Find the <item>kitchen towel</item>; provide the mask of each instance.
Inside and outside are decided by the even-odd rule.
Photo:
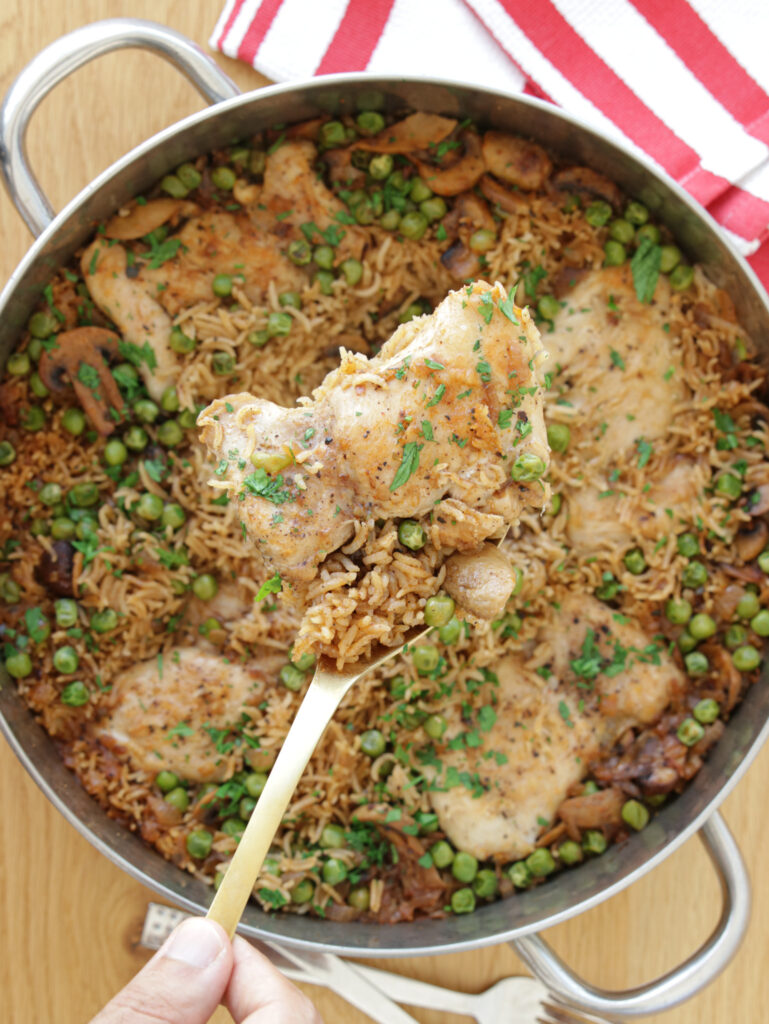
[[[631,149],[646,154],[704,205],[769,287],[769,62],[766,58],[769,23],[768,0],[403,0],[228,0],[209,42],[226,55],[244,60],[276,82],[344,71],[430,76],[530,94],[555,103]]]

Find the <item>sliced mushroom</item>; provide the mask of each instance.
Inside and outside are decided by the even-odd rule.
[[[479,257],[476,253],[472,252],[465,243],[458,241],[441,254],[441,262],[454,277],[461,280],[473,279],[479,275],[481,268]]]
[[[588,167],[574,166],[558,172],[550,179],[552,187],[559,193],[576,194],[584,201],[603,199],[618,210],[623,205],[623,195],[618,186],[602,175]]]
[[[480,619],[491,620],[500,617],[516,583],[515,572],[507,556],[494,544],[485,543],[476,551],[466,554],[456,554],[447,559],[444,585],[446,590],[455,600],[459,606]]]
[[[542,187],[552,171],[552,164],[544,149],[535,143],[518,136],[496,131],[490,131],[483,134],[482,153],[486,169],[502,181],[529,191],[537,190]]]
[[[769,528],[763,519],[757,519],[750,530],[742,532],[737,536],[735,544],[738,555],[745,562],[750,562],[759,556],[766,546],[769,535]]]
[[[558,813],[561,819],[565,823],[570,836],[575,839],[580,839],[580,830],[620,825],[621,821],[621,809],[625,800],[624,795],[620,789],[610,788],[594,793],[567,799],[560,805]]]
[[[322,117],[318,117],[294,124],[285,130],[285,137],[289,139],[305,139],[313,142],[317,140],[320,128],[326,119]]]
[[[68,541],[56,540],[52,546],[52,554],[48,549],[44,550],[34,573],[38,582],[56,595],[71,597],[74,593],[73,577],[74,549]]]
[[[352,163],[352,151],[348,149],[330,149],[323,154],[323,158],[329,169],[329,180],[333,183],[341,183],[356,187],[365,182],[366,175],[363,171],[355,167]]]
[[[480,180],[479,185],[482,194],[493,204],[508,213],[519,213],[525,204],[525,201],[521,195],[512,192],[506,188],[486,173]]]
[[[381,153],[406,154],[427,149],[438,144],[452,132],[457,124],[456,120],[436,115],[419,112],[411,115],[401,121],[395,123],[368,139],[359,139],[355,141],[354,148]]]
[[[38,370],[41,380],[50,391],[60,392],[66,387],[65,376],[73,386],[79,402],[93,425],[102,436],[107,436],[114,430],[115,422],[109,409],[121,414],[123,407],[123,399],[107,364],[107,358],[117,353],[120,338],[113,331],[98,327],[80,327],[57,335],[57,347],[43,353],[40,359]],[[89,379],[95,371],[96,377],[93,381]]]
[[[444,170],[411,156],[422,177],[434,193],[440,196],[453,196],[473,188],[483,174],[485,167],[482,155],[480,137],[474,132],[465,132],[462,136],[464,147],[464,154],[456,163]]]
[[[134,204],[126,215],[116,214],[106,223],[104,234],[107,238],[119,240],[132,240],[144,237],[176,216],[191,216],[199,212],[199,207],[190,201],[168,197],[161,197],[142,204]]]
[[[746,510],[753,516],[758,516],[766,514],[769,510],[769,484],[762,484],[755,489],[756,499],[750,503]]]

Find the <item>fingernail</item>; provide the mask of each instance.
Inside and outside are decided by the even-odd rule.
[[[185,963],[196,968],[205,968],[212,964],[225,948],[221,932],[210,922],[202,918],[190,918],[181,923],[171,935],[162,951],[164,957]]]

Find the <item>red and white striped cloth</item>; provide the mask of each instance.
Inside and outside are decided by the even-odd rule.
[[[769,2],[763,0],[356,0],[228,0],[209,42],[226,55],[244,60],[278,82],[344,71],[441,77],[531,94],[556,103],[637,152],[642,151],[682,185],[710,211],[769,288],[769,61],[766,56],[769,39]]]

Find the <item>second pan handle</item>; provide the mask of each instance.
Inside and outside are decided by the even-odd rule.
[[[128,18],[117,18],[92,23],[63,36],[41,51],[19,74],[9,89],[0,110],[0,168],[8,193],[24,221],[35,236],[43,232],[56,215],[27,161],[26,134],[30,118],[41,101],[55,86],[83,65],[98,57],[119,49],[138,48],[152,51],[176,67],[211,104],[239,95],[239,90],[228,76],[190,39],[170,28],[147,20]]]

